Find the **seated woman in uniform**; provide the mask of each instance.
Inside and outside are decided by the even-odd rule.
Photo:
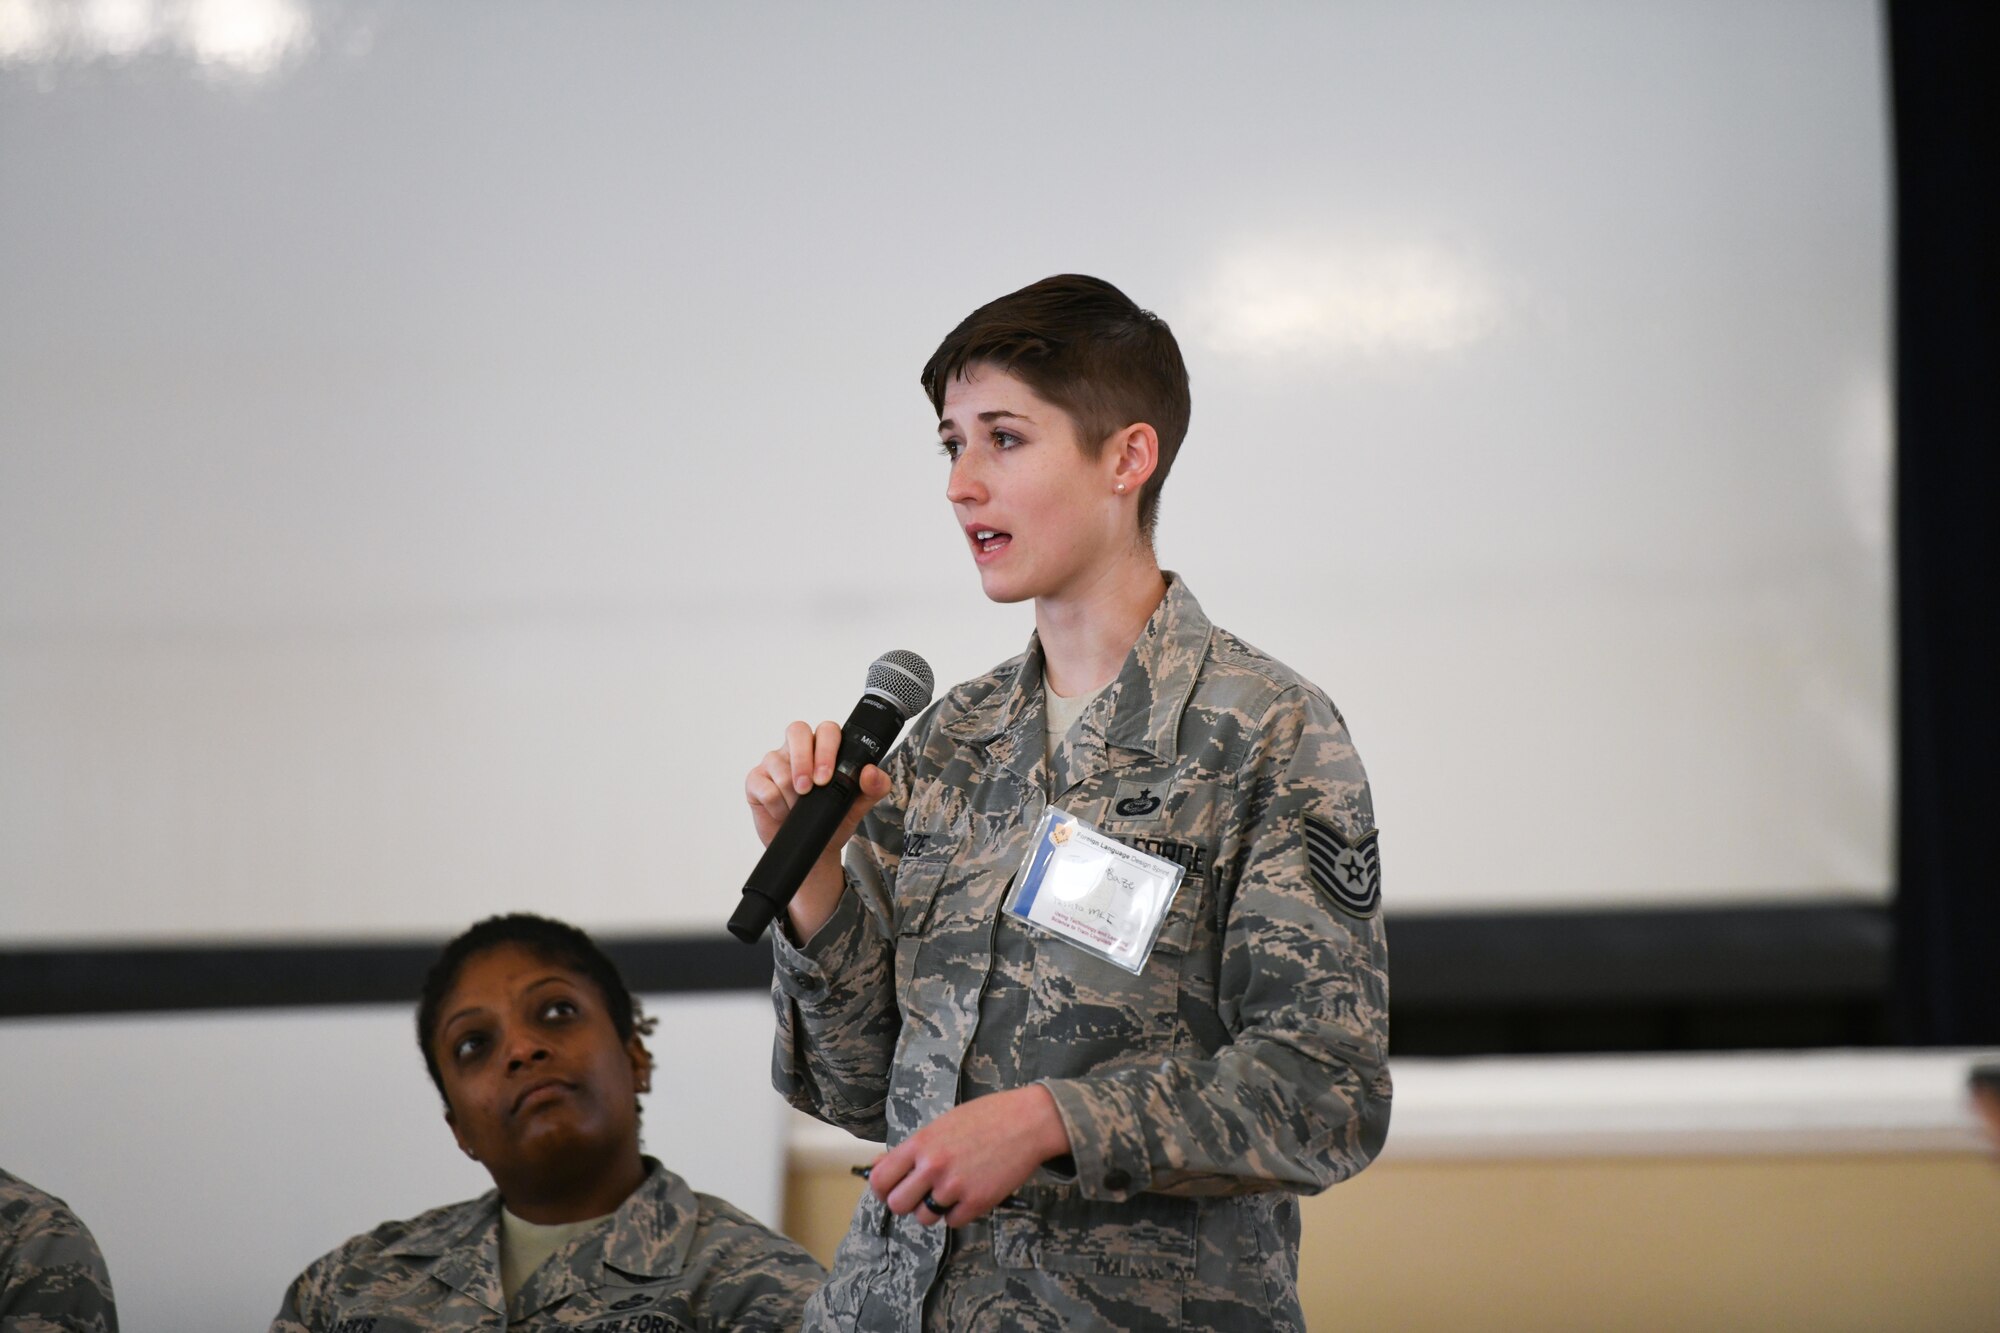
[[[638,1094],[649,1091],[653,1062],[643,1040],[652,1027],[612,963],[583,930],[541,917],[517,913],[483,920],[447,945],[426,980],[417,1015],[418,1040],[458,1146],[491,1174],[495,1190],[353,1238],[310,1266],[290,1287],[272,1330],[551,1329],[587,1323],[594,1328],[793,1330],[824,1271],[804,1250],[720,1199],[700,1194],[640,1150]]]

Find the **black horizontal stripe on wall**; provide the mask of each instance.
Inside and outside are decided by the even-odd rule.
[[[1431,916],[1389,920],[1392,1055],[1456,1056],[1805,1049],[1889,1045],[1892,918],[1888,906],[1803,906]]]
[[[1887,906],[1816,905],[1721,908],[1432,915],[1388,919],[1392,1000],[1424,1005],[1644,1002],[1662,1000],[1760,1000],[1880,997],[1890,978],[1890,915]]]
[[[85,949],[28,948],[0,950],[0,1018],[11,1017],[398,1003],[414,1004],[429,966],[444,946],[441,940],[427,941],[189,945]],[[720,931],[713,935],[606,937],[599,941],[634,991],[649,994],[762,989],[768,986],[772,966],[769,945],[746,946]]]
[[[1390,916],[1393,1052],[1434,1055],[1805,1047],[1881,1044],[1889,972],[1890,926],[1886,907],[1822,905],[1745,908]],[[442,940],[8,949],[0,951],[0,1018],[314,1006],[413,1003]],[[746,946],[719,931],[715,934],[605,937],[602,942],[634,990],[648,994],[763,990],[770,983],[769,945]]]

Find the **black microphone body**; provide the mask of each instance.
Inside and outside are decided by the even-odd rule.
[[[860,699],[843,728],[835,769],[829,781],[801,796],[769,843],[743,887],[741,900],[726,928],[744,943],[754,943],[773,919],[784,910],[826,848],[859,792],[859,774],[866,765],[882,761],[906,717],[895,705],[871,690]]]

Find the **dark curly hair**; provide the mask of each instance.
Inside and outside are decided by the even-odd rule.
[[[508,944],[521,946],[547,963],[574,971],[589,979],[600,992],[621,1043],[652,1032],[658,1020],[645,1016],[639,1001],[630,992],[614,963],[585,931],[567,923],[529,913],[515,913],[485,918],[446,944],[427,974],[416,1014],[417,1036],[429,1075],[443,1098],[446,1092],[433,1045],[441,1009],[469,959]]]

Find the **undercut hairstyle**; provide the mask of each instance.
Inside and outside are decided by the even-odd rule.
[[[544,962],[583,975],[598,989],[621,1043],[652,1032],[658,1020],[644,1016],[640,1002],[630,992],[615,964],[585,931],[566,923],[527,912],[487,917],[447,943],[427,974],[416,1014],[417,1036],[430,1078],[449,1107],[434,1044],[442,1008],[468,961],[496,948],[515,944]]]
[[[1114,433],[1134,424],[1150,424],[1158,439],[1158,464],[1139,495],[1139,531],[1150,541],[1156,524],[1159,494],[1187,430],[1191,408],[1188,377],[1178,344],[1166,323],[1102,279],[1066,273],[1046,278],[976,309],[945,338],[922,370],[921,385],[941,417],[948,383],[975,367],[990,366],[1012,374],[1074,419],[1085,454],[1095,460]]]

